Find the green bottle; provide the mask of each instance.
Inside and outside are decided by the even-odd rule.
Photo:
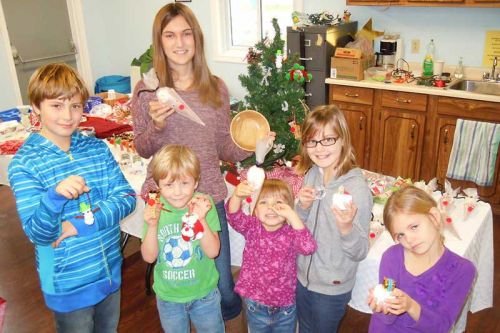
[[[423,66],[423,76],[428,77],[433,76],[433,63],[434,51],[435,47],[433,39],[431,39],[431,40],[427,47],[427,51],[424,59]]]

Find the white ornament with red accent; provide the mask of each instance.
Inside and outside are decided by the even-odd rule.
[[[338,191],[338,192],[333,195],[332,203],[333,205],[341,210],[346,210],[346,205],[352,202],[352,195],[351,195],[345,190],[344,186],[339,186]]]
[[[468,219],[470,215],[471,215],[475,208],[479,199],[478,196],[477,188],[468,188],[463,190],[464,195],[465,193],[464,206],[464,220]]]
[[[201,239],[203,236],[204,228],[202,224],[199,220],[198,214],[188,212],[183,215],[182,220],[181,235],[184,241],[188,242],[189,241]]]

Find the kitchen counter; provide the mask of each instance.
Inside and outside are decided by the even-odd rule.
[[[325,81],[326,84],[330,84],[377,89],[407,92],[443,96],[467,99],[478,100],[492,102],[500,102],[500,96],[480,94],[465,91],[453,90],[444,88],[432,87],[417,85],[415,81],[411,83],[388,83],[366,80],[357,81],[344,79],[337,79],[327,78]]]

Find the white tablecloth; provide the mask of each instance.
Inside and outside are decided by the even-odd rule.
[[[489,204],[480,201],[469,218],[464,221],[463,199],[457,199],[455,203],[455,209],[451,215],[457,231],[462,239],[458,239],[445,230],[445,245],[452,251],[472,261],[477,268],[477,277],[468,300],[452,332],[464,332],[468,311],[476,312],[493,306],[493,272],[494,268],[493,255],[493,221],[491,208]],[[356,282],[349,305],[356,310],[367,313],[372,313],[366,302],[369,289],[378,284],[378,275],[381,256],[386,249],[395,243],[385,230],[371,248],[366,259],[359,264],[356,278]]]

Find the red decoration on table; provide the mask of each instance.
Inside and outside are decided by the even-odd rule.
[[[124,132],[131,131],[133,130],[132,126],[127,124],[122,124],[112,121],[98,117],[94,117],[86,116],[87,120],[80,123],[80,127],[93,127],[96,133],[96,137],[101,139],[109,137],[120,134]]]
[[[16,154],[17,150],[21,147],[24,142],[23,140],[7,140],[1,143],[0,144],[0,155],[12,155]]]
[[[245,199],[247,203],[251,203],[252,202],[252,198],[250,197],[248,197]]]

